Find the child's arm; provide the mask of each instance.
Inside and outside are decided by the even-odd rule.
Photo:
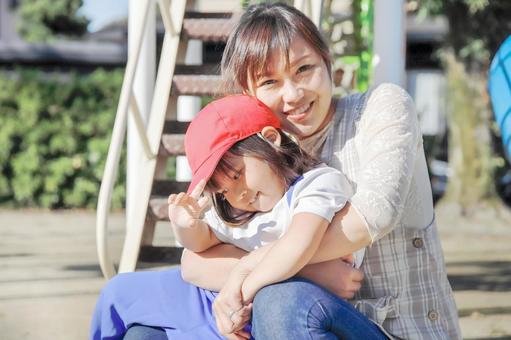
[[[208,197],[200,197],[205,185],[205,181],[201,181],[194,189],[190,195],[185,193],[173,194],[168,197],[169,210],[169,218],[177,241],[186,248],[194,252],[200,252],[220,243],[220,241],[215,235],[207,223],[202,220],[203,214],[208,205]]]
[[[285,280],[293,276],[309,262],[317,250],[329,223],[327,220],[320,216],[312,213],[298,213],[293,218],[290,227],[283,237],[274,243],[261,260],[243,282],[242,293],[245,302],[251,301],[259,289],[269,284]]]

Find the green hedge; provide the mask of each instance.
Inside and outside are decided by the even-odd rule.
[[[95,207],[107,152],[123,75],[121,70],[108,71],[98,70],[87,75],[71,74],[46,74],[36,70],[19,69],[14,72],[0,71],[0,204],[4,206],[21,207],[37,206],[50,208]],[[122,154],[118,180],[113,195],[112,207],[122,207],[125,199],[125,152]]]

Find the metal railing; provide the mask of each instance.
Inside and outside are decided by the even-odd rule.
[[[99,193],[96,218],[97,250],[100,265],[103,275],[107,278],[111,278],[117,273],[109,253],[108,244],[108,216],[111,205],[111,197],[117,174],[120,157],[126,131],[128,115],[128,109],[131,108],[132,115],[145,155],[147,159],[154,159],[157,154],[157,147],[152,149],[136,99],[133,93],[133,85],[139,59],[144,33],[147,25],[150,0],[145,2],[138,27],[133,31],[136,36],[132,55],[128,57],[113,129],[102,181]],[[158,0],[162,17],[167,35],[179,38],[184,13],[185,1],[181,0],[179,5],[182,9],[180,16],[174,19],[170,12],[170,0]],[[174,21],[179,21],[179,27],[175,25]],[[172,77],[171,73],[166,77]]]
[[[115,119],[114,125],[98,199],[96,219],[97,249],[100,267],[105,278],[111,278],[117,273],[108,248],[108,216],[111,205],[111,197],[116,177],[128,119],[128,109],[130,109],[147,162],[142,173],[143,180],[139,183],[136,210],[134,214],[134,221],[127,221],[134,227],[126,229],[126,236],[119,271],[127,271],[134,270],[139,251],[151,186],[151,173],[153,176],[159,144],[175,66],[186,0],[157,0],[165,29],[165,37],[161,54],[149,121],[146,127],[141,116],[139,106],[133,92],[133,86],[145,30],[147,27],[149,8],[151,0],[145,0],[142,14],[142,19],[134,30],[135,35],[133,53],[128,58]],[[295,6],[306,14],[319,26],[321,18],[323,0],[295,0]]]

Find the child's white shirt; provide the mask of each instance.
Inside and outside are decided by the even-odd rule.
[[[251,251],[281,238],[288,229],[295,214],[306,212],[318,215],[330,222],[335,214],[344,207],[349,198],[353,195],[353,191],[345,176],[338,170],[324,165],[320,165],[299,177],[290,187],[281,199],[270,212],[258,214],[245,224],[233,227],[228,225],[219,217],[213,208],[205,213],[205,220],[212,229],[219,240],[223,242],[232,244],[246,251]],[[354,263],[357,268],[361,265],[365,251],[365,247],[353,254],[355,259]]]

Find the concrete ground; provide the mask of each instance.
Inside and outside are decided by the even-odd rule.
[[[101,277],[97,261],[95,243],[95,212],[81,211],[53,212],[34,210],[11,211],[0,209],[0,338],[5,340],[24,339],[31,340],[42,339],[63,340],[87,338],[89,321],[97,295],[105,281]],[[473,226],[448,228],[441,222],[440,230],[448,266],[449,278],[453,286],[461,318],[461,326],[465,339],[511,339],[511,224],[506,228],[477,228]],[[117,213],[110,218],[112,255],[119,256],[123,238],[123,214]],[[168,228],[159,226],[156,237],[157,243],[164,244],[172,240]]]

